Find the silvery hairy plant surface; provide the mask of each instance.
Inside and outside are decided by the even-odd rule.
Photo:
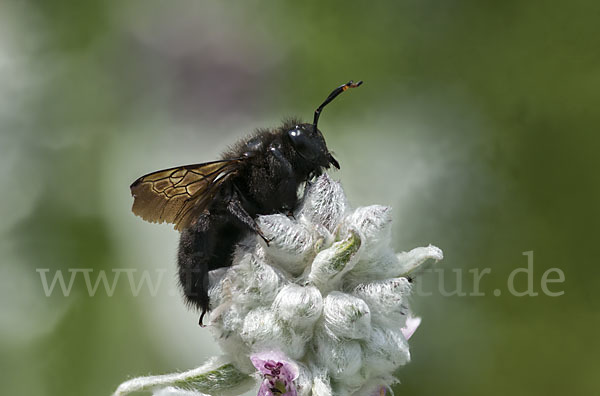
[[[225,354],[195,369],[181,373],[135,378],[120,385],[115,394],[123,395],[136,391],[151,390],[156,395],[236,395],[244,393],[260,382],[259,396],[293,396],[368,395],[385,393],[385,389],[397,381],[392,373],[410,360],[408,340],[420,323],[420,319],[413,316],[408,302],[411,292],[411,280],[426,260],[442,260],[442,251],[431,245],[396,254],[391,247],[391,208],[377,205],[353,209],[348,204],[340,184],[323,175],[306,188],[302,205],[291,217],[281,214],[260,216],[257,221],[263,233],[270,241],[269,245],[253,234],[237,246],[232,266],[211,271],[210,301],[212,310],[208,327]]]

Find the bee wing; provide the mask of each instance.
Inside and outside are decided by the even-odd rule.
[[[171,168],[155,172],[142,176],[132,183],[130,188],[134,201],[132,209],[133,213],[150,222],[159,223],[165,222],[174,224],[174,228],[180,231],[193,225],[201,214],[212,202],[225,181],[237,173],[242,159],[229,159],[217,161]]]

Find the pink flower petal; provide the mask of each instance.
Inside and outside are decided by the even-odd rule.
[[[386,387],[382,386],[378,388],[370,395],[373,396],[385,396],[386,394]]]
[[[268,383],[265,381],[263,381],[258,391],[257,396],[271,396],[271,392],[269,388]]]
[[[401,331],[404,336],[407,340],[410,339],[421,323],[421,318],[419,317],[415,317],[411,316],[407,318],[405,326],[401,329]]]
[[[297,364],[278,351],[266,351],[252,355],[250,358],[254,366],[263,376],[263,382],[258,392],[258,396],[273,396],[272,388],[277,387],[279,390],[277,396],[298,396],[293,381],[299,377],[299,370]],[[281,393],[285,388],[285,393]]]

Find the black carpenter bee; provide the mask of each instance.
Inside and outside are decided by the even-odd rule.
[[[181,233],[178,254],[179,282],[187,303],[202,311],[199,322],[201,326],[204,314],[209,310],[209,271],[231,265],[235,246],[249,233],[256,233],[268,243],[255,221],[256,216],[277,213],[293,213],[299,202],[298,191],[300,186],[322,173],[332,165],[339,169],[339,163],[328,150],[323,135],[316,127],[322,109],[337,96],[349,88],[358,87],[363,81],[355,83],[351,81],[333,90],[315,112],[313,123],[302,123],[294,119],[285,122],[277,129],[259,129],[253,134],[235,144],[216,161],[176,167],[151,173],[138,178],[130,187],[134,200],[132,211],[145,220],[160,223],[165,222],[173,224]]]

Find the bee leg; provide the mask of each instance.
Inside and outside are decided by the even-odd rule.
[[[289,160],[285,158],[285,157],[281,151],[281,144],[275,144],[277,145],[272,144],[269,148],[269,150],[273,155],[281,164],[284,172],[288,178],[294,178],[294,173],[292,165]]]
[[[233,193],[227,205],[227,211],[243,224],[256,233],[263,239],[268,247],[271,240],[270,240],[263,234],[255,220],[250,216],[244,208],[237,192],[233,192]]]
[[[283,179],[279,186],[277,194],[283,199],[283,205],[281,208],[282,212],[287,210],[287,215],[295,219],[293,211],[297,201],[297,186],[294,171],[291,162],[285,157],[281,151],[281,144],[275,143],[269,147],[269,151],[278,162],[279,162],[280,166],[279,170]]]
[[[198,323],[201,328],[205,328],[207,326],[203,324],[203,319],[207,311],[203,309],[203,310],[199,318],[199,322]]]
[[[203,317],[209,308],[208,287],[209,289],[208,276],[209,266],[211,265],[212,249],[211,236],[208,217],[204,215],[199,220],[195,227],[186,229],[181,233],[178,251],[178,266],[179,284],[184,295],[186,301],[189,305],[203,311],[199,321],[201,326]]]

